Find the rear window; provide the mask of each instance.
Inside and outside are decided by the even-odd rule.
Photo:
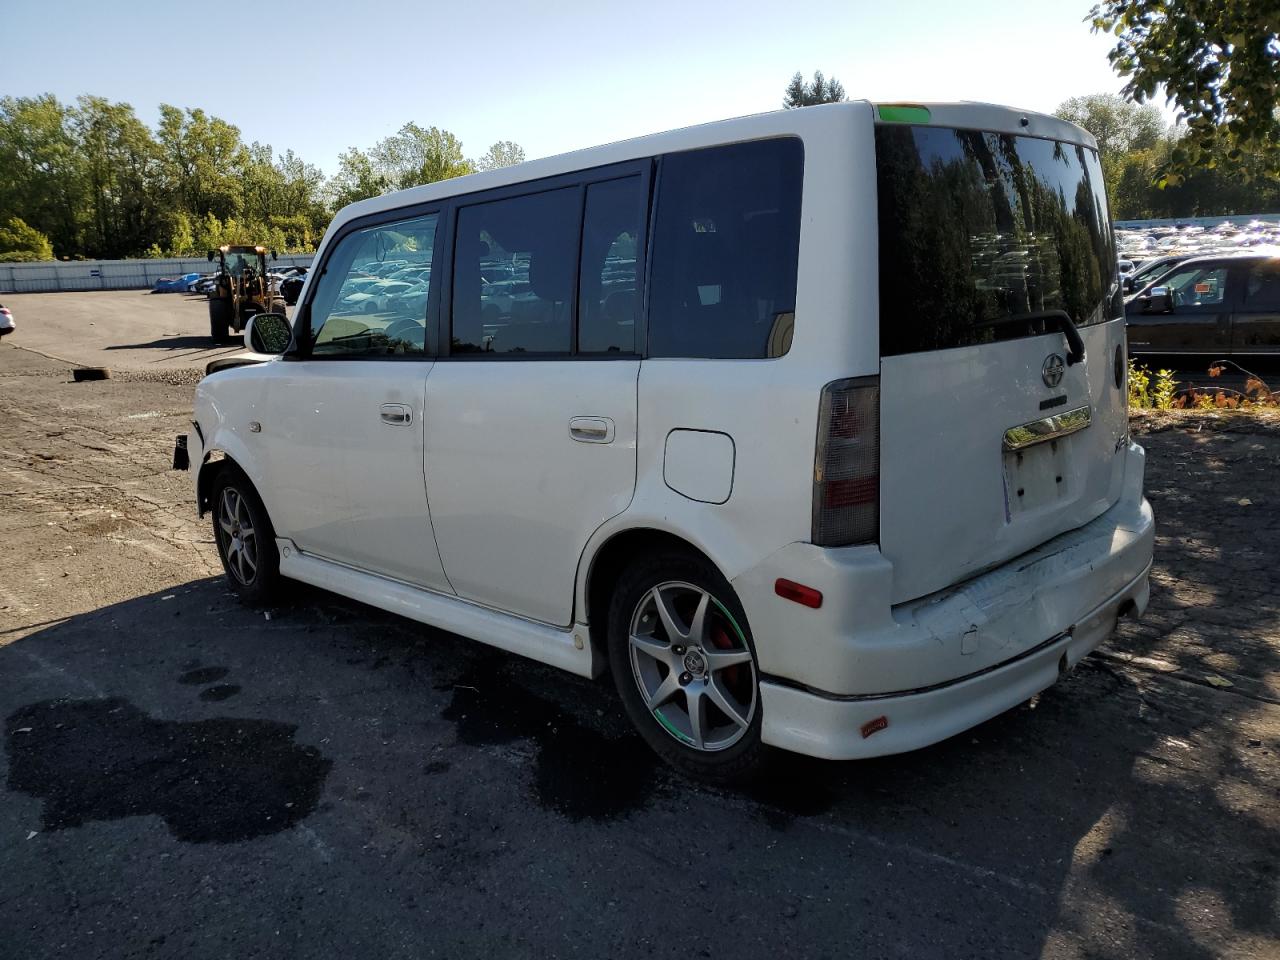
[[[1116,259],[1100,166],[1094,150],[1058,141],[971,130],[885,125],[876,128],[880,243],[880,327],[882,356],[945,349],[1046,332],[1058,312],[1066,312],[1078,327],[1108,320],[1106,303],[1115,279]]]

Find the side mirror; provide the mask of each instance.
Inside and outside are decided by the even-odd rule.
[[[276,313],[253,314],[247,321],[244,331],[244,339],[247,346],[255,352],[269,354],[281,354],[288,348],[291,338],[291,328],[287,319],[284,315]]]
[[[274,261],[278,260],[278,255],[277,251],[273,250],[271,252],[271,259]]]
[[[213,262],[215,258],[215,252],[211,250],[207,252],[207,258],[209,262]]]
[[[1157,286],[1152,288],[1145,294],[1137,299],[1143,313],[1172,313],[1174,308],[1172,293],[1167,286]]]
[[[1132,293],[1134,288],[1134,282],[1132,277],[1127,277],[1122,280],[1124,293]]]

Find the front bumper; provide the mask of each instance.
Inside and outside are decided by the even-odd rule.
[[[1144,468],[1142,448],[1131,444],[1122,496],[1109,510],[1090,522],[988,572],[924,598],[893,606],[888,603],[893,569],[875,547],[825,551],[808,544],[793,544],[733,581],[750,619],[762,673],[761,696],[764,741],[790,750],[832,759],[876,756],[918,748],[951,736],[1018,704],[1054,682],[1061,668],[1072,666],[1111,634],[1120,613],[1142,614],[1148,602],[1148,576],[1154,543],[1154,517],[1142,491]],[[824,592],[823,608],[812,611],[773,595],[776,577],[796,579]]]

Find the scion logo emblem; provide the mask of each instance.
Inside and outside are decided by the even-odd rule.
[[[1054,353],[1045,358],[1042,368],[1042,378],[1045,385],[1051,388],[1058,386],[1063,378],[1065,367],[1065,360],[1061,355]]]

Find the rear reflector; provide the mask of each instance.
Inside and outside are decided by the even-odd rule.
[[[816,609],[821,607],[823,599],[822,593],[815,589],[780,577],[775,583],[775,593],[781,597],[798,603],[805,606]]]
[[[835,381],[824,388],[820,405],[814,480],[812,542],[820,546],[840,546],[871,543],[878,541],[879,459],[879,377]]]

